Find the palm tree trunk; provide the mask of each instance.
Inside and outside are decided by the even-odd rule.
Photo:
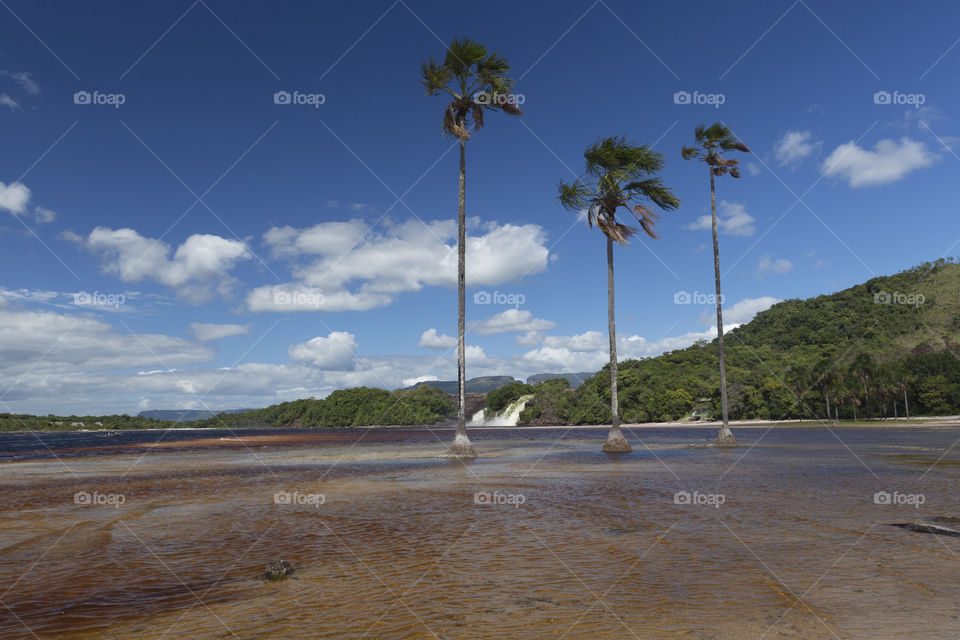
[[[722,424],[714,443],[718,447],[735,447],[739,445],[729,427],[728,408],[728,399],[726,378],[724,340],[722,313],[722,302],[717,221],[715,184],[712,166],[707,165],[710,173],[713,245],[715,280],[717,327],[721,392]]]
[[[465,259],[466,233],[465,196],[465,141],[460,139],[459,203],[458,220],[458,399],[457,428],[455,438],[449,453],[455,456],[465,458],[475,458],[476,454],[468,437],[466,429],[465,404]]]
[[[871,417],[870,410],[869,396],[869,392],[866,385],[864,379],[863,383],[863,387],[865,396],[865,406],[866,418],[868,421]]]
[[[611,403],[612,424],[602,450],[608,453],[619,453],[632,451],[632,448],[621,432],[620,425],[617,382],[618,382],[618,370],[616,350],[614,291],[613,240],[607,237],[608,295],[608,325],[610,352],[610,369]]]

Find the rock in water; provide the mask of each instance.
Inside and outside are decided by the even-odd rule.
[[[933,521],[939,523],[954,523],[952,524],[960,523],[960,517],[949,515],[942,515],[934,517]]]
[[[280,560],[268,564],[266,569],[261,578],[266,581],[276,581],[285,579],[295,571],[291,563],[285,560]]]
[[[907,529],[914,532],[942,535],[956,537],[960,537],[960,531],[937,525],[919,522],[910,522],[906,523],[893,523],[890,525]]]

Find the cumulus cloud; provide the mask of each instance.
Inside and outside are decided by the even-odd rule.
[[[561,372],[596,371],[609,362],[609,342],[607,334],[598,331],[588,331],[584,333],[570,336],[545,336],[539,347],[522,354],[521,359],[525,370],[533,372]],[[618,337],[617,344],[618,360],[654,357],[666,352],[688,347],[700,340],[714,340],[717,334],[716,327],[713,326],[704,331],[696,331],[668,337],[652,342],[638,335]],[[740,325],[734,321],[725,326],[725,334]]]
[[[535,318],[529,310],[509,309],[471,325],[469,332],[481,335],[489,335],[512,332],[528,332],[549,330],[556,326],[555,322],[543,319]]]
[[[0,91],[0,105],[8,107],[12,111],[16,111],[22,108],[19,101],[12,97],[8,94]]]
[[[0,371],[29,371],[33,374],[48,376],[80,370],[88,372],[115,369],[154,368],[186,365],[209,361],[216,355],[211,348],[186,339],[154,334],[133,334],[115,331],[109,324],[88,317],[45,311],[31,311],[14,308],[8,304],[0,308]]]
[[[7,184],[0,182],[0,210],[5,210],[16,215],[24,214],[28,209],[31,197],[31,193],[30,189],[20,182],[15,182]]]
[[[717,222],[719,233],[737,236],[753,236],[756,230],[753,224],[755,219],[746,212],[744,205],[737,203],[720,201]],[[689,230],[708,230],[712,228],[712,218],[709,214],[699,217],[695,222],[688,224],[685,228]]]
[[[456,223],[450,219],[425,223],[412,219],[402,223],[388,224],[383,231],[371,229],[361,220],[322,223],[306,229],[283,227],[270,229],[263,237],[273,256],[289,261],[296,282],[279,285],[290,290],[300,289],[323,297],[318,302],[302,309],[323,310],[366,309],[389,304],[399,293],[418,290],[426,286],[455,287],[457,270]],[[492,286],[545,271],[549,258],[545,234],[539,225],[489,224],[481,225],[467,239],[467,286]],[[248,296],[248,307],[253,311],[290,311],[292,306],[275,302],[277,285],[253,290]]]
[[[782,258],[774,260],[769,256],[764,256],[758,263],[755,274],[760,277],[770,274],[783,275],[788,273],[793,269],[793,264],[790,260]]]
[[[206,342],[239,335],[248,335],[252,325],[203,323],[191,323],[189,326],[190,331],[199,341]]]
[[[930,166],[938,159],[937,155],[928,150],[924,143],[903,137],[899,143],[890,139],[879,140],[872,150],[864,149],[852,141],[839,146],[823,161],[822,170],[827,177],[837,177],[847,181],[850,187],[859,188],[889,184],[900,180],[913,171]]]
[[[259,287],[248,292],[246,301],[249,310],[254,312],[269,311],[364,311],[387,305],[393,300],[389,295],[360,291],[355,293],[345,290],[333,290],[321,287],[308,286],[296,283],[284,284]]]
[[[443,334],[438,334],[437,329],[431,328],[423,332],[417,345],[419,347],[437,349],[449,349],[457,346],[457,338]]]
[[[357,346],[354,335],[346,332],[335,331],[330,333],[328,337],[316,337],[304,343],[291,346],[288,351],[289,355],[293,360],[310,365],[319,369],[345,371],[354,369],[355,365],[354,359],[356,354]]]
[[[771,296],[763,296],[756,298],[746,298],[729,307],[723,308],[723,319],[725,324],[731,324],[740,325],[748,322],[760,312],[768,309],[775,304],[782,300]],[[700,323],[708,325],[715,321],[715,310],[711,309],[702,312],[699,319]]]
[[[415,377],[407,378],[402,381],[404,387],[412,387],[424,382],[435,381],[439,379],[433,375],[424,375]]]
[[[21,182],[14,182],[7,184],[0,182],[0,211],[7,211],[21,218],[28,214],[32,214],[33,220],[39,224],[52,222],[57,215],[55,211],[39,206],[31,207],[30,203],[32,196],[32,191]]]
[[[137,282],[148,278],[173,289],[180,297],[193,302],[208,300],[216,290],[224,299],[229,298],[236,281],[229,273],[236,263],[250,258],[252,254],[244,242],[207,234],[194,234],[187,238],[170,257],[171,247],[163,242],[142,236],[133,229],[125,228],[115,230],[99,226],[81,241],[82,246],[102,258],[102,271],[116,275],[124,282]]]
[[[796,166],[801,161],[815,153],[822,144],[818,141],[813,141],[810,131],[799,131],[789,130],[775,144],[775,155],[780,165],[787,166]]]

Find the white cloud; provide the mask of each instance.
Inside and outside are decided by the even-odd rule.
[[[439,379],[433,375],[425,375],[409,378],[404,379],[402,383],[404,387],[412,387],[424,382],[436,381]]]
[[[263,236],[274,256],[290,261],[292,274],[299,281],[280,286],[289,288],[304,287],[311,293],[321,295],[326,300],[309,308],[324,310],[361,309],[389,304],[397,294],[421,289],[425,286],[456,287],[456,224],[453,220],[436,221],[426,224],[412,218],[404,223],[387,225],[383,232],[373,231],[361,220],[322,223],[306,229],[286,227],[272,229]],[[482,228],[482,234],[469,235],[467,241],[467,284],[492,286],[545,271],[549,256],[544,231],[540,226],[487,223]],[[273,300],[277,286],[253,290],[248,297],[248,306],[253,311],[290,311],[289,305],[275,304]]]
[[[189,326],[190,331],[199,341],[206,342],[239,335],[248,335],[252,325],[203,323],[191,323]]]
[[[49,311],[29,311],[6,306],[0,308],[0,372],[21,371],[42,377],[52,384],[59,375],[77,372],[91,372],[104,370],[167,367],[211,361],[215,354],[211,348],[186,339],[154,334],[133,335],[126,331],[117,332],[109,324],[85,316],[62,314]]]
[[[596,331],[588,331],[582,334],[569,336],[546,336],[540,346],[521,355],[524,370],[532,373],[545,372],[563,372],[596,371],[609,362],[609,342],[607,334]],[[677,336],[667,337],[652,343],[639,335],[619,336],[617,342],[618,360],[635,359],[653,357],[669,351],[686,348],[701,340],[712,340],[716,338],[717,328],[713,326],[706,330],[699,332],[690,332]],[[740,325],[734,321],[725,325],[725,334]]]
[[[214,289],[224,298],[229,298],[237,281],[228,274],[237,262],[249,259],[252,254],[243,242],[206,234],[192,234],[175,251],[172,259],[168,257],[172,248],[165,243],[142,236],[132,229],[126,228],[115,230],[98,226],[81,242],[86,249],[102,257],[102,271],[116,275],[124,282],[137,282],[145,278],[154,280],[175,290],[178,296],[194,302],[204,301],[212,297]]]
[[[21,106],[18,100],[17,100],[6,93],[0,92],[0,105],[9,107],[11,111],[16,111],[22,108]]]
[[[423,332],[417,346],[422,348],[443,349],[449,349],[457,346],[457,338],[442,334],[438,334],[437,329],[431,328]]]
[[[753,224],[754,218],[746,212],[744,205],[737,203],[720,201],[717,222],[719,232],[724,234],[738,236],[753,236],[756,230]],[[708,230],[712,228],[712,218],[709,214],[699,217],[695,222],[688,224],[685,228],[689,230]]]
[[[465,359],[472,363],[482,362],[486,361],[488,357],[480,346],[472,345],[467,345],[465,349]]]
[[[790,272],[793,268],[793,264],[790,260],[782,258],[774,260],[768,256],[764,256],[759,262],[755,274],[761,277],[765,275],[772,274],[783,275]]]
[[[758,176],[761,172],[761,165],[753,162],[749,162],[745,164],[747,169],[751,176]]]
[[[471,325],[470,332],[481,335],[489,335],[512,332],[521,332],[542,331],[554,328],[556,323],[549,320],[534,318],[529,310],[509,309]]]
[[[365,292],[352,293],[346,290],[330,290],[320,287],[314,287],[293,283],[265,286],[251,290],[247,295],[246,301],[249,310],[254,312],[273,311],[364,311],[389,304],[393,299],[388,295]]]
[[[852,141],[839,146],[823,161],[822,170],[827,177],[837,177],[847,180],[850,187],[857,188],[882,185],[895,182],[903,178],[910,172],[930,166],[938,159],[937,155],[928,150],[924,143],[903,137],[899,143],[890,139],[884,139],[877,142],[872,151],[862,148]]]
[[[729,307],[723,308],[723,319],[725,324],[734,324],[738,326],[752,320],[760,312],[766,310],[782,300],[771,296],[765,296],[756,298],[746,298]],[[699,319],[700,323],[708,325],[715,322],[715,308],[701,312]]]
[[[7,184],[0,182],[0,210],[5,210],[17,215],[23,214],[28,210],[29,202],[31,198],[31,191],[22,182],[15,182]]]
[[[36,222],[42,224],[51,222],[55,220],[57,213],[54,211],[39,206],[34,208],[34,215]]]
[[[531,331],[520,336],[516,336],[515,340],[518,345],[526,347],[535,347],[543,341],[543,332]]]
[[[791,130],[786,132],[782,138],[775,143],[775,155],[779,163],[783,165],[796,166],[799,162],[815,153],[822,144],[818,141],[812,141],[812,134],[808,131],[797,131]]]
[[[32,95],[36,95],[40,93],[40,88],[38,83],[32,78],[32,74],[29,72],[11,72],[4,70],[0,70],[0,77],[8,77],[14,80],[25,93]]]
[[[305,343],[291,346],[288,351],[289,356],[296,361],[308,364],[319,369],[346,371],[354,369],[355,365],[354,360],[357,348],[354,335],[346,332],[335,331],[330,333],[328,337],[316,337]]]

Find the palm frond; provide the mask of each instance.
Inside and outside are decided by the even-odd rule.
[[[622,224],[607,216],[602,215],[598,215],[596,219],[596,225],[608,238],[624,246],[629,245],[629,238],[637,233],[636,229],[627,225]]]
[[[589,206],[591,200],[596,195],[589,189],[578,179],[570,184],[562,181],[558,184],[558,200],[564,208],[570,210],[581,211]]]
[[[454,76],[460,77],[468,75],[472,67],[482,61],[487,54],[486,48],[480,43],[465,37],[459,37],[454,39],[448,48],[444,63],[445,67],[449,68]]]
[[[421,84],[426,88],[427,95],[439,95],[446,87],[449,82],[452,78],[452,74],[448,68],[438,63],[435,59],[431,58],[429,61],[425,61],[421,64],[422,78]]]

